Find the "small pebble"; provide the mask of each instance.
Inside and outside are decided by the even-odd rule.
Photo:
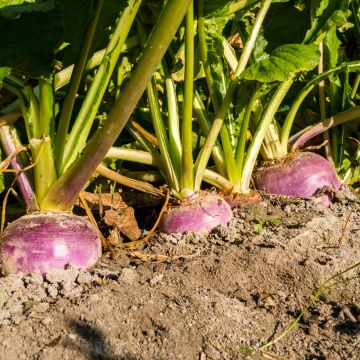
[[[121,273],[120,278],[119,276],[119,281],[127,284],[130,285],[134,282],[137,276],[137,275],[136,271],[130,268],[124,268]]]
[[[53,320],[49,317],[45,317],[41,322],[42,324],[46,326],[52,323]]]

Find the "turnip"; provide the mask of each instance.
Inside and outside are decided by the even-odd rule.
[[[174,197],[178,199],[177,204],[173,206],[163,214],[159,229],[164,233],[207,232],[219,225],[226,225],[232,218],[231,206],[238,200],[226,201],[218,195],[204,193],[200,190],[203,180],[221,189],[226,198],[235,188],[232,175],[238,176],[231,167],[232,150],[228,147],[221,148],[214,146],[218,134],[212,135],[210,131],[211,126],[208,115],[194,84],[194,11],[191,5],[186,15],[185,36],[185,59],[182,122],[180,127],[180,116],[177,109],[179,108],[175,84],[167,69],[167,64],[163,62],[164,80],[167,94],[168,124],[167,130],[162,117],[155,77],[147,90],[149,105],[151,113],[159,151],[151,145],[147,144],[140,134],[135,134],[138,142],[144,144],[143,148],[152,154],[144,154],[143,161],[158,167],[165,179]],[[252,48],[257,37],[262,23],[272,1],[265,0],[261,6],[253,31],[242,57],[235,76],[239,76],[249,60]],[[213,126],[219,126],[226,115],[236,88],[237,79],[230,82],[225,98],[221,104],[212,97],[217,114]],[[213,145],[204,144],[194,163],[193,154],[192,133],[193,111],[194,109],[204,137]],[[202,55],[202,60],[205,72],[209,74],[209,65],[206,59],[206,46],[204,36],[205,27],[204,22],[204,1],[200,0],[197,14],[198,33]],[[207,169],[208,160],[212,153],[218,172]],[[122,149],[122,153],[118,152],[119,158],[125,158],[126,149]],[[213,96],[213,85],[210,80],[208,89]],[[222,7],[226,8],[227,4],[223,2]]]
[[[58,88],[53,76],[36,61],[21,62],[21,68],[17,68],[19,61],[11,63],[15,55],[11,55],[11,51],[18,51],[14,43],[15,34],[7,42],[12,46],[8,52],[2,51],[0,58],[0,71],[2,66],[10,67],[14,74],[8,75],[9,71],[4,71],[3,85],[19,97],[20,103],[33,161],[33,182],[31,173],[20,173],[18,179],[19,189],[30,211],[36,210],[10,224],[4,231],[1,241],[0,255],[3,268],[7,274],[21,271],[25,273],[38,270],[42,273],[56,269],[63,269],[68,263],[84,269],[93,265],[101,254],[101,246],[97,231],[83,218],[74,215],[70,212],[80,192],[92,176],[95,170],[117,138],[125,125],[167,49],[187,10],[190,0],[179,1],[171,0],[167,2],[148,40],[141,57],[128,82],[117,99],[103,126],[89,139],[90,132],[98,109],[125,40],[129,32],[141,2],[140,0],[129,0],[126,7],[122,9],[101,63],[74,122],[70,121],[75,112],[75,101],[104,0],[99,0],[96,4],[95,12],[87,30],[78,61],[74,66],[66,98],[58,115],[54,89]],[[14,27],[20,32],[21,46],[30,48],[26,54],[31,53],[31,42],[41,38],[39,23],[29,28]],[[18,144],[9,132],[1,131],[1,139],[8,156]],[[39,91],[38,96],[32,87],[33,81],[25,81],[16,73],[21,73],[31,79],[38,79]],[[55,8],[51,8],[51,15],[62,9],[62,4],[57,4]],[[21,15],[8,21],[22,21]],[[55,17],[60,22],[63,18],[62,13]],[[13,162],[14,165],[19,164],[17,155]],[[28,43],[23,43],[23,38],[30,39]],[[46,58],[53,52],[51,47]],[[52,43],[53,48],[56,44],[56,38]],[[45,40],[52,36],[46,35]],[[62,36],[60,31],[56,36]],[[42,49],[40,44],[37,49]]]
[[[277,119],[277,113],[285,98],[293,87],[294,82],[300,78],[302,82],[307,77],[306,73],[311,71],[319,64],[320,54],[316,40],[326,34],[329,28],[318,26],[319,18],[313,18],[309,29],[302,43],[280,45],[267,55],[263,49],[258,54],[253,54],[255,62],[247,66],[243,60],[248,53],[252,51],[250,44],[256,26],[255,22],[238,62],[230,46],[224,38],[224,55],[232,71],[232,79],[225,97],[216,114],[204,147],[204,152],[209,157],[219,140],[225,154],[226,177],[233,185],[233,191],[249,195],[252,175],[260,153],[266,162],[255,175],[255,184],[258,189],[279,194],[307,197],[314,195],[324,186],[338,188],[340,183],[335,170],[325,159],[315,154],[287,154],[291,150],[288,145],[289,135],[295,115],[301,103],[320,81],[340,72],[359,71],[359,62],[348,63],[330,70],[316,77],[308,83],[295,100],[283,125]],[[248,99],[247,104],[243,106],[243,114],[236,112],[231,116],[239,122],[232,125],[228,111],[230,102],[236,103],[232,97],[237,87],[237,98],[245,102],[242,98]],[[325,129],[325,124],[317,124],[300,138],[311,138]],[[335,6],[322,14],[321,22],[326,23],[325,18],[329,18],[337,11],[342,11]],[[356,118],[357,108],[344,120],[349,121]],[[268,3],[264,0],[258,14],[258,18]],[[236,140],[234,129],[237,124],[241,128]],[[212,80],[210,75],[205,71],[208,83]],[[281,5],[284,9],[293,5],[286,3]],[[328,205],[328,199],[323,195],[323,202]],[[304,174],[311,174],[316,172],[313,176],[304,178]],[[216,109],[217,99],[211,99]],[[222,171],[214,160],[218,173]],[[300,187],[299,182],[306,182]],[[293,166],[287,168],[288,163]],[[251,137],[247,136],[251,131]]]
[[[200,232],[206,233],[220,225],[226,225],[232,217],[232,213],[231,209],[225,200],[218,196],[209,193],[201,194],[192,199],[183,199],[179,206],[172,208],[165,212],[161,219],[159,226],[159,230],[167,234],[180,233],[184,233],[190,231],[199,233]]]
[[[312,152],[300,152],[288,155],[275,162],[275,164],[258,168],[253,175],[258,188],[270,194],[274,194],[301,197],[309,197],[315,194],[325,186],[329,186],[335,189],[340,188],[340,181],[333,167],[324,157]],[[322,200],[328,206],[328,199],[327,195],[323,195]]]
[[[162,69],[153,78],[147,89],[147,97],[153,126],[156,137],[155,142],[133,128],[128,129],[132,135],[143,148],[142,152],[130,149],[115,149],[107,156],[130,160],[158,167],[167,184],[173,199],[171,207],[164,212],[159,228],[162,233],[183,233],[188,231],[197,232],[208,232],[219,225],[226,225],[232,219],[232,212],[230,207],[220,196],[203,192],[200,186],[203,178],[215,186],[228,188],[229,184],[227,180],[210,170],[206,170],[206,175],[197,172],[197,159],[194,165],[193,152],[193,116],[194,94],[194,62],[195,50],[194,46],[195,26],[193,3],[191,4],[186,15],[185,28],[185,63],[183,87],[183,99],[182,106],[179,105],[179,92],[165,58],[162,63]],[[159,98],[160,94],[158,84],[161,80],[165,86],[166,94],[160,102]],[[167,120],[165,123],[161,106],[164,102],[167,106]],[[140,42],[145,43],[144,32]]]
[[[66,265],[71,264],[76,267],[83,268],[88,268],[94,265],[101,254],[101,246],[98,233],[86,218],[63,212],[57,212],[53,213],[49,212],[35,212],[24,216],[13,222],[4,230],[0,245],[0,253],[3,270],[6,274],[16,273],[20,271],[26,274],[36,270],[43,274],[50,270],[59,269],[63,269]]]

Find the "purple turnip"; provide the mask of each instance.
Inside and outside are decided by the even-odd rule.
[[[50,55],[41,66],[30,61],[25,73],[19,68],[16,60],[1,60],[0,67],[7,66],[13,73],[1,78],[1,84],[17,96],[20,104],[31,154],[28,158],[33,160],[31,172],[27,171],[20,172],[24,167],[19,162],[11,161],[12,165],[18,174],[18,188],[29,210],[39,209],[42,213],[32,213],[21,218],[10,224],[3,232],[0,245],[0,258],[3,270],[6,274],[19,272],[28,273],[37,270],[43,274],[51,270],[64,268],[68,263],[84,269],[93,265],[99,257],[101,252],[100,240],[96,231],[85,219],[66,213],[72,209],[78,197],[79,192],[88,184],[98,166],[119,136],[142,96],[144,91],[166,52],[189,7],[190,0],[166,2],[149,37],[144,45],[142,55],[131,74],[130,78],[114,102],[105,122],[95,131],[93,124],[117,63],[125,41],[131,29],[141,2],[137,0],[129,0],[126,7],[122,7],[115,25],[106,51],[82,103],[76,101],[81,81],[84,77],[86,60],[92,47],[99,20],[103,13],[102,8],[104,1],[96,1],[90,12],[91,16],[86,23],[87,29],[78,28],[84,34],[78,57],[72,72],[64,101],[56,96],[55,90],[68,74],[64,69],[63,78],[56,80],[50,70],[54,61]],[[13,156],[14,149],[18,149],[21,142],[13,140],[10,131],[2,132],[0,139],[7,154]],[[64,40],[60,33],[46,53],[52,54],[55,44]],[[13,110],[11,104],[5,109],[0,109],[3,114]],[[38,79],[38,93],[32,86]],[[10,36],[5,42],[14,40]],[[11,142],[9,146],[4,146],[7,141]],[[39,36],[48,36],[39,32]]]
[[[97,232],[86,218],[63,212],[38,212],[26,215],[11,223],[7,227],[3,232],[0,247],[0,253],[3,270],[5,274],[10,274],[20,272],[27,274],[37,270],[42,274],[50,270],[63,269],[69,264],[81,268],[88,268],[95,264],[101,254],[101,243]]]
[[[167,234],[191,232],[208,232],[217,226],[222,225],[226,225],[232,219],[232,210],[226,201],[222,198],[213,194],[200,193],[200,195],[195,198],[182,200],[182,203],[178,206],[174,206],[165,212],[162,217],[159,226],[160,231]]]
[[[316,153],[308,152],[300,152],[288,155],[276,162],[275,164],[258,169],[254,174],[254,178],[257,188],[268,193],[272,194],[303,197],[309,197],[314,195],[325,186],[329,186],[338,189],[340,186],[340,181],[334,169],[326,159]],[[321,197],[324,205],[328,206],[329,202],[328,196],[326,194]]]

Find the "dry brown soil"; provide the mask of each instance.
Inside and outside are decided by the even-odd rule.
[[[321,360],[360,359],[360,294],[359,267],[342,275],[340,283],[320,297],[291,332],[264,352],[253,352],[263,344],[275,338],[292,323],[326,279],[360,261],[360,204],[345,197],[326,209],[313,200],[302,200],[272,197],[264,200],[259,206],[238,208],[234,212],[234,220],[226,227],[218,228],[208,236],[203,235],[167,236],[156,234],[143,246],[135,250],[120,250],[111,258],[105,255],[93,270],[83,272],[73,268],[48,274],[44,279],[38,274],[0,278],[0,360],[25,359],[104,359],[108,360],[133,359],[314,359]],[[346,278],[356,278],[346,284]]]

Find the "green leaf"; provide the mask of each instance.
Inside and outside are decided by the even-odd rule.
[[[349,0],[313,0],[311,5],[312,5],[311,13],[312,21],[311,28],[307,32],[303,43],[310,43],[316,41],[321,40],[322,34],[328,31],[331,27],[335,25],[336,27],[345,29],[352,25],[347,22],[347,18],[350,14],[349,7]]]
[[[216,16],[210,16],[205,18],[205,33],[206,41],[208,49],[208,61],[210,65],[215,87],[218,93],[218,97],[221,98],[225,93],[224,74],[226,71],[224,68],[223,57],[224,51],[223,42],[223,32],[226,25],[229,22],[230,18],[227,14],[228,12],[228,7],[229,3],[221,8],[217,8],[216,12],[210,14]],[[227,2],[222,1],[223,5]],[[208,5],[208,2],[204,2]]]
[[[0,12],[2,16],[9,17],[16,17],[24,13],[28,12],[49,11],[55,7],[55,0],[0,0]]]
[[[85,35],[87,27],[93,14],[93,0],[78,0],[74,1],[70,0],[61,0],[61,10],[63,18],[63,35],[61,40],[66,44],[68,44],[57,56],[62,63],[64,67],[76,62],[78,56],[81,48],[81,44]],[[101,29],[103,33],[105,29]]]
[[[61,38],[63,30],[62,25],[62,17],[57,8],[46,12],[38,12],[24,13],[15,19],[5,17],[0,14],[0,31],[1,35],[0,40],[0,67],[9,67],[19,73],[32,77],[48,76],[52,71],[52,66],[54,55],[54,50],[58,44]]]
[[[2,81],[6,76],[10,74],[11,70],[11,68],[7,67],[1,67],[0,70],[0,88],[2,84]]]
[[[299,9],[298,7],[294,6],[294,1],[291,2],[272,4],[265,19],[263,26],[264,31],[263,32],[265,38],[268,42],[267,48],[267,52],[270,53],[279,46],[287,44],[300,43],[303,41],[307,29],[306,26],[306,12]]]
[[[288,44],[279,47],[273,51],[271,55],[247,68],[240,77],[249,80],[255,80],[266,83],[277,81],[285,81],[291,76],[297,73],[312,70],[319,62],[320,55],[316,45]]]

